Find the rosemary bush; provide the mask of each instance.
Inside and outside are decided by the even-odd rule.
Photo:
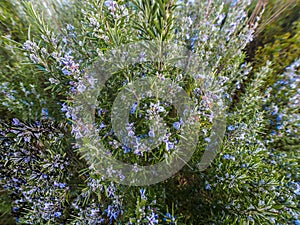
[[[13,53],[13,60],[5,61],[6,57],[1,57],[0,77],[1,93],[1,117],[0,134],[0,185],[11,194],[12,210],[18,224],[175,224],[299,224],[299,167],[300,101],[300,60],[295,58],[293,64],[287,67],[276,83],[268,83],[268,79],[274,75],[269,62],[253,73],[251,64],[246,61],[245,47],[252,41],[257,24],[248,24],[247,11],[251,1],[208,1],[140,0],[123,1],[103,0],[79,0],[57,7],[53,20],[42,16],[40,7],[28,2],[20,2],[20,12],[23,16],[17,24],[25,23],[27,35],[18,40],[8,36],[2,38],[4,49]],[[90,129],[81,123],[74,111],[75,105],[74,99],[94,87],[94,81],[89,73],[89,68],[113,49],[119,49],[124,45],[147,40],[162,46],[166,43],[178,43],[197,57],[197,71],[190,71],[185,75],[183,69],[175,67],[159,58],[154,60],[122,67],[107,80],[97,99],[94,124],[97,128],[97,141],[101,141],[107,150],[107,155],[132,164],[148,165],[159,162],[168,157],[184,135],[181,128],[187,125],[171,103],[159,98],[147,98],[132,104],[127,128],[128,136],[134,136],[138,145],[145,138],[156,136],[150,121],[154,118],[162,118],[168,129],[165,135],[161,137],[161,145],[151,151],[139,151],[122,144],[112,129],[111,120],[113,105],[118,93],[140,78],[155,78],[159,82],[166,80],[181,86],[195,104],[193,109],[200,134],[194,154],[182,169],[169,179],[153,185],[140,187],[123,185],[102,175],[91,165],[89,155],[84,154],[88,143],[76,141]],[[226,133],[217,155],[209,167],[203,171],[199,170],[199,164],[206,147],[213,141],[209,138],[213,125],[216,105],[226,111]],[[64,12],[69,15],[77,15],[75,19],[65,17]],[[15,66],[4,66],[13,61]],[[172,54],[176,56],[176,48]]]

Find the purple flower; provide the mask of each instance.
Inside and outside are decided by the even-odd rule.
[[[25,136],[24,139],[25,142],[29,143],[31,139],[31,137],[29,136]]]
[[[66,103],[63,103],[62,106],[61,110],[63,113],[64,111],[67,118],[71,118],[71,111],[69,107],[68,107]]]
[[[83,137],[83,134],[81,132],[80,128],[79,128],[75,126],[74,125],[73,123],[72,126],[71,134],[74,134],[76,139],[79,139]]]
[[[211,190],[211,185],[209,184],[207,184],[205,188],[207,190]]]
[[[199,88],[195,88],[194,91],[194,93],[198,98],[201,94],[201,89]]]
[[[116,10],[117,4],[117,2],[112,0],[106,0],[108,1],[104,1],[106,2],[104,3],[106,7],[108,7],[109,10],[113,12],[117,11]]]
[[[59,84],[60,82],[60,81],[53,78],[49,78],[49,82],[52,84]]]
[[[19,126],[20,125],[20,121],[16,118],[13,118],[13,125],[15,126]]]
[[[30,157],[26,157],[24,160],[25,163],[29,163],[30,161]]]
[[[93,88],[95,85],[95,81],[96,81],[98,80],[93,77],[91,75],[90,77],[86,77],[86,79],[91,86]]]
[[[77,85],[77,90],[81,93],[82,93],[86,90],[86,86],[81,82],[80,81],[78,87]]]
[[[25,45],[23,45],[25,50],[33,52],[33,49],[34,51],[37,47],[36,43],[32,42],[28,40],[23,44]]]
[[[34,63],[39,64],[40,62],[41,61],[39,57],[38,57],[34,54],[30,54],[30,58]]]

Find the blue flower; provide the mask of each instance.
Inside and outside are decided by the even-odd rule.
[[[137,108],[138,104],[138,102],[135,102],[132,106],[130,112],[132,114],[134,114]]]
[[[211,139],[207,137],[204,139],[204,140],[209,143],[210,141],[211,143]]]
[[[275,106],[274,109],[271,114],[274,115],[276,115],[278,112],[278,106]]]
[[[209,184],[207,184],[205,188],[207,190],[211,190],[211,185]]]
[[[67,24],[67,28],[66,26],[67,30],[74,30],[75,29],[73,25],[69,24]]]
[[[109,186],[107,189],[108,197],[113,198],[115,195],[115,188],[113,186]]]
[[[60,218],[62,214],[61,212],[55,212],[54,215],[56,218]]]
[[[172,142],[169,141],[169,139],[166,143],[166,150],[169,151],[170,149],[174,149],[175,148],[175,144]]]
[[[176,130],[179,130],[181,125],[181,123],[179,122],[175,122],[174,121],[173,126]]]
[[[107,209],[105,211],[110,220],[110,224],[114,223],[112,222],[115,221],[117,219],[121,211],[118,209],[110,205],[109,205]]]
[[[232,0],[230,6],[232,7],[237,6],[235,5],[239,2],[236,0]]]
[[[103,123],[102,122],[99,126],[100,129],[105,128],[107,126]]]
[[[283,126],[281,125],[277,125],[276,128],[278,130],[282,130],[283,128]]]
[[[226,154],[222,157],[225,159],[230,159],[230,155],[228,154]]]
[[[236,128],[232,125],[229,125],[227,129],[230,131],[232,131]]]
[[[148,132],[149,137],[155,137],[155,134],[153,129],[149,129],[151,130]]]
[[[25,159],[24,157],[24,162],[27,163],[31,162],[30,161],[30,157],[26,157]]]
[[[168,214],[167,212],[166,217],[171,218],[172,218],[171,214],[169,212]]]
[[[16,118],[13,118],[13,125],[15,126],[19,126],[20,125],[20,121]]]
[[[295,188],[294,192],[296,195],[300,195],[300,182],[294,182]]]
[[[31,137],[29,136],[25,136],[24,139],[25,142],[29,143],[31,139]]]
[[[157,221],[158,215],[152,212],[153,213],[149,216],[147,216],[147,218],[149,222],[150,225],[158,224],[158,219]]]
[[[48,108],[43,108],[42,111],[42,116],[45,116],[47,119],[49,117],[49,113]]]
[[[145,195],[146,190],[144,189],[140,189],[141,198],[143,199],[147,199],[147,197]]]
[[[170,213],[166,213],[165,218],[163,218],[163,221],[167,222],[171,225],[174,225],[175,223],[176,217],[173,217]]]
[[[64,75],[71,75],[71,72],[69,70],[65,69],[62,70],[62,71]]]
[[[283,115],[281,114],[279,114],[276,119],[278,122],[282,120]]]
[[[86,90],[86,86],[81,82],[80,81],[77,87],[77,90],[81,93],[82,93]]]
[[[64,183],[59,183],[59,188],[63,189],[67,187],[68,186]]]
[[[296,220],[295,221],[295,225],[300,225],[300,221],[298,219]]]
[[[286,80],[280,80],[276,83],[281,84],[288,84],[288,81]]]
[[[228,154],[226,154],[222,157],[225,159],[231,160],[235,161],[235,157]]]
[[[124,145],[126,146],[123,146],[124,152],[126,154],[130,152],[131,150],[128,146]]]

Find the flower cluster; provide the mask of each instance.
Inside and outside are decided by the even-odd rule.
[[[57,152],[53,155],[52,149],[59,146],[56,144],[59,143],[65,138],[63,131],[60,131],[55,124],[38,122],[34,124],[28,125],[15,118],[10,126],[5,126],[1,128],[1,146],[3,147],[1,150],[1,184],[6,190],[11,192],[15,198],[14,205],[14,212],[19,214],[26,212],[25,209],[29,209],[29,213],[25,213],[25,216],[21,220],[27,223],[33,224],[40,223],[44,223],[44,221],[50,221],[54,222],[60,219],[64,208],[65,196],[69,189],[68,183],[70,178],[65,176],[61,171],[68,171],[69,163],[68,158],[61,153]],[[46,149],[41,148],[47,145]]]

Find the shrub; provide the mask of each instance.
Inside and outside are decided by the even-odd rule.
[[[281,82],[273,84],[266,83],[272,72],[269,62],[249,76],[252,70],[251,64],[247,63],[244,48],[252,40],[255,27],[250,28],[247,24],[247,9],[251,1],[207,1],[178,1],[166,0],[114,1],[89,0],[73,2],[69,9],[80,16],[80,24],[76,20],[59,27],[53,27],[40,15],[32,4],[24,2],[23,6],[34,34],[29,32],[29,40],[15,44],[24,47],[18,51],[19,73],[25,76],[28,86],[33,78],[42,97],[28,106],[35,114],[19,114],[9,122],[2,122],[0,129],[1,152],[0,156],[1,184],[13,197],[13,211],[19,224],[199,224],[291,224],[298,219],[299,182],[296,150],[284,155],[277,151],[281,136],[286,135],[296,142],[299,131],[299,90],[299,60],[286,69]],[[196,150],[185,166],[172,177],[159,183],[147,186],[124,185],[109,177],[116,173],[120,178],[134,181],[134,177],[128,177],[113,168],[106,171],[100,169],[113,157],[130,164],[151,165],[173,157],[176,148],[184,139],[189,140],[195,133],[185,131],[186,127],[199,134],[196,141]],[[176,93],[175,86],[180,85],[193,103],[181,114],[172,102],[152,94],[129,104],[130,98],[120,101],[131,111],[124,135],[118,138],[110,118],[114,116],[114,104],[120,93],[130,89],[137,81],[152,80],[158,89],[167,80],[169,89],[168,96]],[[98,84],[91,69],[102,72],[102,78],[107,79],[95,103],[86,101],[78,106],[78,101],[93,94]],[[144,139],[158,135],[161,144],[150,151],[138,148]],[[209,167],[205,171],[202,156],[212,160],[208,147],[221,143],[218,153]],[[223,142],[214,137],[215,127],[219,128],[219,135],[225,134]],[[165,124],[165,129],[155,130],[155,119]],[[273,127],[269,120],[272,115],[275,119],[278,131],[272,132]],[[137,53],[141,61],[125,65]],[[138,51],[148,49],[155,57],[151,58]],[[96,142],[106,146],[94,152]],[[20,108],[4,105],[6,111],[11,108],[17,112]],[[184,112],[194,115],[188,121],[184,116]],[[115,73],[109,78],[106,73],[109,68]],[[273,101],[275,92],[283,101]],[[133,137],[122,143],[121,137]],[[24,99],[24,95],[17,95],[16,100]],[[108,53],[117,60],[109,61]],[[240,99],[234,99],[235,93],[239,93]],[[90,116],[95,118],[90,124]],[[92,128],[97,128],[94,134]]]

